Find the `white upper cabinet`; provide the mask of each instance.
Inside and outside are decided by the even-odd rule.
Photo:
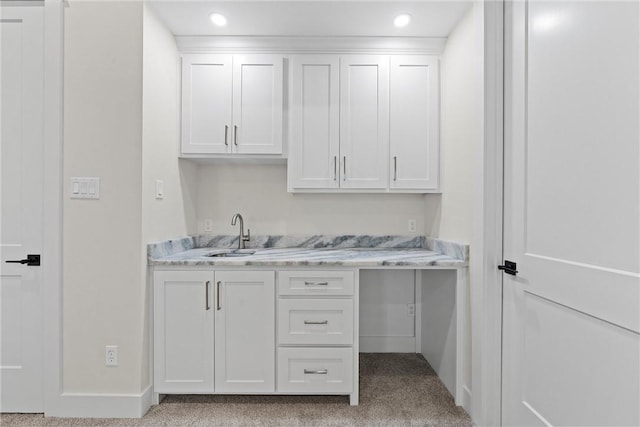
[[[339,158],[340,154],[339,133],[339,57],[334,55],[302,55],[292,58],[293,80],[293,100],[291,150],[289,162],[289,187],[296,189],[330,189],[339,187]]]
[[[392,56],[390,71],[390,190],[437,190],[439,183],[439,63],[437,57],[424,55],[414,56]]]
[[[283,55],[227,55],[205,54],[182,54],[182,144],[182,154],[282,154],[283,76]]]
[[[388,57],[369,55],[348,56],[328,55],[299,55],[292,58],[293,78],[292,89],[293,99],[291,147],[289,162],[289,191],[346,189],[383,190],[387,188],[388,130]]]
[[[192,54],[194,55],[183,55],[182,60],[182,153],[214,154],[230,152],[229,140],[232,123],[232,55],[222,55]]]
[[[387,189],[388,129],[389,120],[388,113],[389,97],[388,78],[389,56],[358,55],[360,56],[342,56],[340,62],[340,132],[342,188],[361,189]]]
[[[411,192],[416,193],[437,192],[439,188],[439,61],[436,55],[299,55],[292,58],[292,117],[288,174],[288,189],[293,192],[341,191],[352,192]]]

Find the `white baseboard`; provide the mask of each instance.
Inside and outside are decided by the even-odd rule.
[[[471,410],[472,394],[468,387],[467,386],[463,386],[462,400],[461,404],[460,404],[467,413],[467,414],[471,415]]]
[[[416,353],[416,341],[415,337],[382,336],[360,336],[359,343],[360,343],[360,347],[359,351],[363,353]]]
[[[141,394],[102,394],[80,393],[63,393],[59,396],[54,405],[45,412],[45,417],[82,418],[140,418],[144,416],[151,406],[152,396],[152,389],[150,385]]]

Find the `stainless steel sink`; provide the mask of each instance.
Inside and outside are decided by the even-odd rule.
[[[209,257],[243,257],[250,256],[255,254],[256,250],[250,249],[230,249],[226,250],[221,250],[209,253],[205,256]]]

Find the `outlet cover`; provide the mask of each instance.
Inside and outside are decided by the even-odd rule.
[[[119,365],[118,349],[118,345],[107,345],[105,348],[105,365],[108,366],[115,367]]]

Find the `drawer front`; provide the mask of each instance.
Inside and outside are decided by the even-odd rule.
[[[279,343],[295,345],[351,345],[353,341],[353,299],[279,299],[278,321]]]
[[[354,289],[354,271],[280,271],[278,274],[278,285],[279,295],[307,296],[316,295],[325,295],[330,296],[353,295]]]
[[[278,369],[277,392],[303,392],[318,393],[322,392],[351,393],[353,386],[353,352],[351,348],[278,348]]]

